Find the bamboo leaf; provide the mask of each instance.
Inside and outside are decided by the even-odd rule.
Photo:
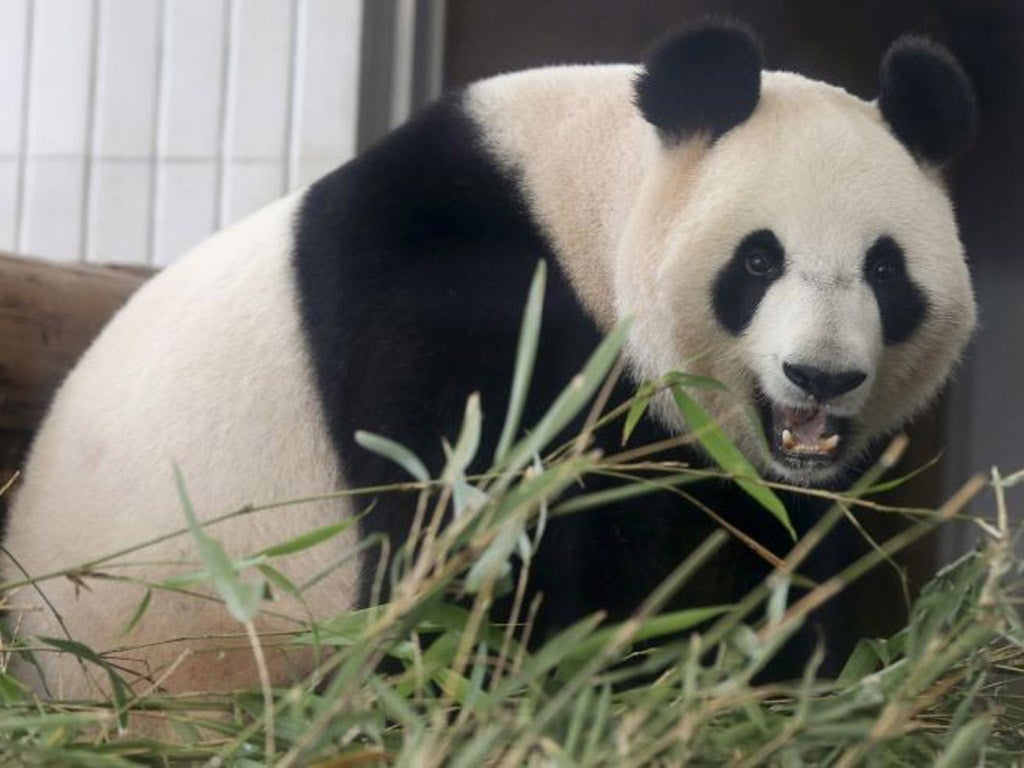
[[[0,703],[7,705],[24,701],[29,696],[29,689],[21,683],[4,672],[0,672]]]
[[[577,494],[559,503],[551,513],[555,516],[571,514],[662,491],[668,488],[682,487],[705,479],[698,473],[679,473],[659,478],[657,480],[639,479],[634,482],[609,489],[586,494]]]
[[[731,442],[703,408],[679,386],[674,386],[672,390],[676,403],[689,431],[694,434],[711,458],[734,477],[736,483],[747,493],[778,519],[795,542],[796,535],[785,506],[773,491],[759,482],[755,468]]]
[[[277,557],[296,553],[313,547],[335,537],[350,528],[357,518],[353,517],[341,523],[333,524],[321,527],[300,535],[286,542],[266,548],[257,554],[267,557]]]
[[[961,728],[951,732],[951,737],[946,748],[934,764],[935,768],[966,768],[981,764],[979,757],[987,739],[992,725],[992,717],[983,715],[972,720]]]
[[[722,615],[732,609],[732,605],[719,605],[680,610],[655,616],[646,620],[643,625],[634,635],[634,643],[666,636],[687,631],[711,619]],[[581,665],[602,649],[615,635],[620,629],[620,625],[610,625],[596,630],[583,640],[568,654],[559,670],[559,677],[566,678],[575,673]]]
[[[256,567],[271,585],[272,584],[288,594],[295,596],[299,595],[300,591],[296,585],[282,573],[278,570],[268,565],[263,564]]]
[[[498,465],[505,456],[519,427],[525,405],[526,398],[535,363],[541,324],[543,300],[546,283],[546,263],[541,259],[536,267],[530,288],[521,326],[514,371],[506,417],[494,455],[494,463]]]
[[[872,673],[878,668],[882,660],[877,650],[877,644],[874,640],[865,638],[858,641],[838,677],[838,683],[846,685],[850,685]]]
[[[897,488],[929,469],[938,463],[942,457],[941,453],[927,462],[907,473],[896,478],[886,481],[877,483],[872,485],[863,491],[864,495],[880,493]]]
[[[152,589],[147,589],[142,599],[121,633],[122,637],[128,635],[141,619],[146,612],[150,604],[152,595]]]
[[[609,335],[605,337],[589,358],[583,369],[565,388],[531,432],[510,450],[505,462],[506,473],[515,473],[521,469],[571,421],[588,402],[605,379],[618,357],[628,335],[629,325],[628,320],[618,325]]]
[[[625,445],[629,440],[636,427],[648,409],[651,399],[656,391],[654,386],[650,384],[644,384],[638,391],[634,398],[629,410],[624,421],[621,445]]]
[[[83,643],[69,639],[40,636],[39,640],[44,643],[64,652],[72,654],[82,660],[86,660],[102,668],[109,678],[111,685],[112,696],[118,712],[118,723],[121,728],[127,727],[127,715],[128,687],[118,672],[105,659]]]
[[[174,470],[178,494],[184,510],[188,527],[196,543],[200,558],[204,563],[211,582],[214,588],[224,601],[227,608],[234,618],[243,623],[252,620],[260,605],[263,592],[262,585],[242,581],[233,562],[218,541],[207,535],[199,524],[179,467],[175,463]]]
[[[430,480],[430,475],[422,461],[410,450],[404,446],[388,438],[367,431],[357,430],[354,436],[357,443],[363,448],[372,452],[397,464],[419,482],[425,483]]]
[[[482,416],[479,393],[474,392],[467,399],[460,435],[454,447],[451,451],[443,476],[447,482],[451,482],[456,478],[464,476],[466,470],[475,457],[478,449],[482,428]]]
[[[596,614],[584,618],[560,632],[549,640],[539,649],[528,657],[517,674],[509,677],[490,695],[494,698],[500,699],[512,693],[517,687],[529,685],[560,665],[578,646],[596,630],[604,617],[600,614]]]

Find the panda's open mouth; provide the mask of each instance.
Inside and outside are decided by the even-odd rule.
[[[851,419],[831,414],[822,406],[798,407],[787,406],[761,398],[762,421],[773,456],[781,463],[800,469],[819,468],[834,464],[843,453],[851,430]]]

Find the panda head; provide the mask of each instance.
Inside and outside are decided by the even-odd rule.
[[[945,49],[914,36],[896,41],[882,61],[880,97],[868,104],[838,88],[789,73],[762,72],[758,43],[744,27],[716,24],[695,28],[669,39],[652,57],[635,82],[636,105],[651,131],[646,175],[615,257],[617,312],[635,317],[630,354],[642,376],[655,377],[676,369],[708,375],[726,384],[730,393],[695,391],[735,441],[764,470],[796,484],[824,483],[841,473],[872,439],[894,430],[928,402],[948,376],[975,326],[975,305],[964,253],[939,168],[970,140],[974,123],[973,90],[960,67]],[[664,407],[663,419],[679,419]]]

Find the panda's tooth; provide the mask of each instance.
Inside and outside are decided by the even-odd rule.
[[[784,428],[782,431],[782,445],[785,450],[792,450],[796,448],[797,442],[789,429]]]
[[[840,438],[838,434],[834,434],[826,439],[821,440],[819,443],[819,449],[825,452],[833,452],[838,446]]]

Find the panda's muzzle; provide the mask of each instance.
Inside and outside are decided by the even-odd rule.
[[[762,399],[761,413],[764,428],[772,454],[781,463],[798,468],[822,467],[834,464],[842,454],[851,430],[852,423],[851,419],[830,414],[825,407],[814,405],[792,407]]]

